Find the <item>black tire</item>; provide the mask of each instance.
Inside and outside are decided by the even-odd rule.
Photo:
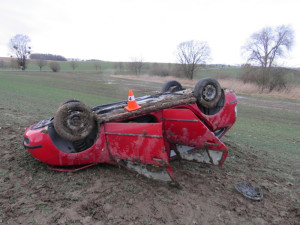
[[[181,84],[177,81],[176,80],[173,80],[166,82],[163,87],[162,89],[162,93],[168,92],[172,93],[183,90],[183,88]]]
[[[81,140],[85,138],[90,134],[94,127],[96,123],[95,122],[94,114],[90,107],[87,106],[79,101],[73,101],[67,102],[61,105],[58,109],[54,117],[53,123],[56,131],[62,138],[71,141],[76,141]]]
[[[211,108],[215,107],[220,99],[222,94],[222,90],[220,85],[216,79],[210,78],[203,78],[197,83],[194,89],[194,95],[197,99],[198,104],[202,105],[202,106],[207,108]]]
[[[79,100],[75,99],[70,99],[66,101],[61,104],[61,106],[68,103],[73,102],[81,102]]]

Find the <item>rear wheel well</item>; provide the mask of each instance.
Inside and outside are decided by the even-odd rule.
[[[99,127],[96,123],[93,129],[88,136],[83,139],[75,141],[70,141],[63,138],[57,133],[52,123],[48,127],[49,135],[53,143],[56,147],[58,149],[63,152],[68,153],[76,153],[81,152],[88,149],[94,145],[97,140],[99,136]]]

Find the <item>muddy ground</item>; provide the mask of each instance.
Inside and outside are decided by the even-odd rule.
[[[124,169],[109,165],[99,165],[74,173],[53,172],[45,165],[32,158],[22,147],[24,129],[34,121],[34,117],[12,109],[0,108],[0,131],[1,135],[0,144],[0,224],[145,224],[250,224],[299,224],[300,219],[299,200],[299,173],[291,174],[296,182],[291,182],[283,177],[279,176],[277,172],[271,173],[265,173],[265,168],[269,166],[268,153],[249,146],[243,146],[230,140],[230,132],[223,140],[228,147],[229,155],[223,167],[210,167],[183,161],[174,161],[171,165],[178,181],[181,185],[180,189],[161,182],[151,180],[129,172]],[[254,201],[244,197],[233,188],[238,181],[247,181],[261,188],[265,198],[260,201]],[[252,104],[253,98],[239,98],[239,104]],[[288,110],[300,110],[296,103],[291,105],[287,104],[284,108]],[[260,104],[264,107],[276,107],[276,102],[271,101]],[[8,121],[4,115],[16,118],[14,122]]]

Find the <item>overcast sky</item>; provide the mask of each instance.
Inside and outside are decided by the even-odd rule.
[[[92,59],[99,59],[109,61],[129,61],[137,57],[142,57],[144,61],[153,62],[176,62],[175,54],[177,45],[181,42],[191,40],[207,41],[211,51],[211,60],[207,63],[238,64],[246,62],[241,53],[241,48],[252,34],[259,31],[264,27],[271,26],[289,25],[295,32],[295,44],[285,61],[285,66],[295,66],[300,67],[300,0],[294,0],[149,0],[86,0],[82,1],[76,0],[1,0],[0,13],[0,56],[10,56],[8,45],[10,38],[17,34],[27,34],[30,38],[33,52],[56,54],[69,58]]]

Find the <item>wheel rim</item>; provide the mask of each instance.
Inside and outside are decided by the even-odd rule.
[[[85,130],[89,123],[88,116],[84,113],[81,111],[77,110],[75,111],[69,111],[67,116],[66,117],[66,127],[72,131],[72,133],[79,133]]]
[[[214,85],[207,85],[204,89],[202,93],[203,98],[207,101],[211,101],[216,97],[217,91]]]

